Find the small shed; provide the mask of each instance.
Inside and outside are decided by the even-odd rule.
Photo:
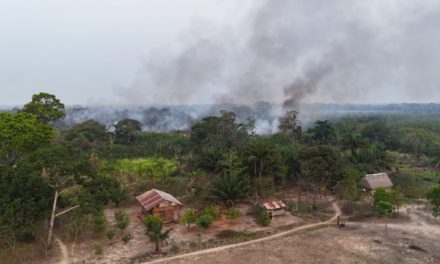
[[[366,190],[373,192],[377,189],[380,188],[391,189],[393,186],[393,184],[389,177],[387,173],[377,173],[375,174],[368,174],[362,179],[361,184]]]
[[[141,205],[143,214],[150,214],[155,215],[161,218],[165,223],[174,222],[178,220],[180,215],[180,210],[183,205],[180,201],[170,194],[156,189],[152,189],[148,191],[136,197],[136,198]]]
[[[271,201],[262,203],[262,206],[268,211],[271,216],[275,216],[284,215],[286,206],[283,201],[279,200],[275,201]]]

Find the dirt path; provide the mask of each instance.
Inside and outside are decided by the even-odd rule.
[[[54,238],[58,245],[59,249],[61,253],[61,261],[60,259],[59,264],[68,264],[70,263],[69,258],[67,246],[57,237],[54,237]]]
[[[263,242],[271,240],[294,233],[300,231],[327,225],[335,221],[341,213],[340,208],[333,201],[332,205],[335,211],[335,213],[333,217],[323,222],[305,225],[286,231],[282,232],[266,237],[249,241],[234,244],[213,248],[193,252],[176,256],[154,260],[150,262],[145,263],[171,263],[176,260],[192,257],[205,254],[217,252],[221,251],[249,245]]]

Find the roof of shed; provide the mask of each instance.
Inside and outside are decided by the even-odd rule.
[[[183,205],[180,201],[170,194],[167,193],[159,190],[153,189],[152,189],[148,191],[136,197],[136,198],[146,211],[148,211],[160,204],[167,201],[173,203],[180,205]]]
[[[279,200],[278,201],[274,201],[266,202],[262,204],[265,209],[269,210],[273,210],[285,208],[287,206],[282,202],[284,201]]]
[[[362,179],[362,183],[363,187],[370,190],[374,190],[381,187],[384,188],[391,188],[393,185],[387,173],[379,173],[375,174],[368,174]]]

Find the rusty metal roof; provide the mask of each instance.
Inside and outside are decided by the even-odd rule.
[[[362,180],[362,184],[365,189],[371,190],[375,190],[380,187],[385,188],[391,188],[393,185],[387,173],[379,173],[375,174],[367,174]]]
[[[167,201],[173,204],[182,205],[183,205],[179,200],[172,196],[172,195],[162,191],[154,189],[152,189],[148,191],[136,197],[136,198],[146,211],[148,211],[152,209],[156,206],[162,203]]]
[[[266,202],[262,204],[265,209],[269,210],[273,210],[285,208],[286,206],[283,201],[279,200],[278,201],[274,201]]]

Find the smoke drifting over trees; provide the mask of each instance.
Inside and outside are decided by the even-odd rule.
[[[408,0],[336,1],[316,0],[305,1],[295,0],[278,0],[274,1],[255,1],[255,6],[241,23],[232,28],[200,23],[189,30],[177,53],[173,54],[160,50],[147,58],[142,71],[130,87],[118,90],[118,94],[127,102],[173,104],[204,103],[237,103],[252,104],[258,101],[267,101],[282,105],[286,108],[297,108],[301,102],[317,101],[338,103],[355,102],[393,102],[399,100],[413,101],[426,100],[426,94],[439,95],[440,75],[436,74],[440,64],[440,50],[435,46],[440,39],[438,28],[440,21],[440,2],[433,0],[412,1]],[[426,93],[415,92],[422,88]]]

